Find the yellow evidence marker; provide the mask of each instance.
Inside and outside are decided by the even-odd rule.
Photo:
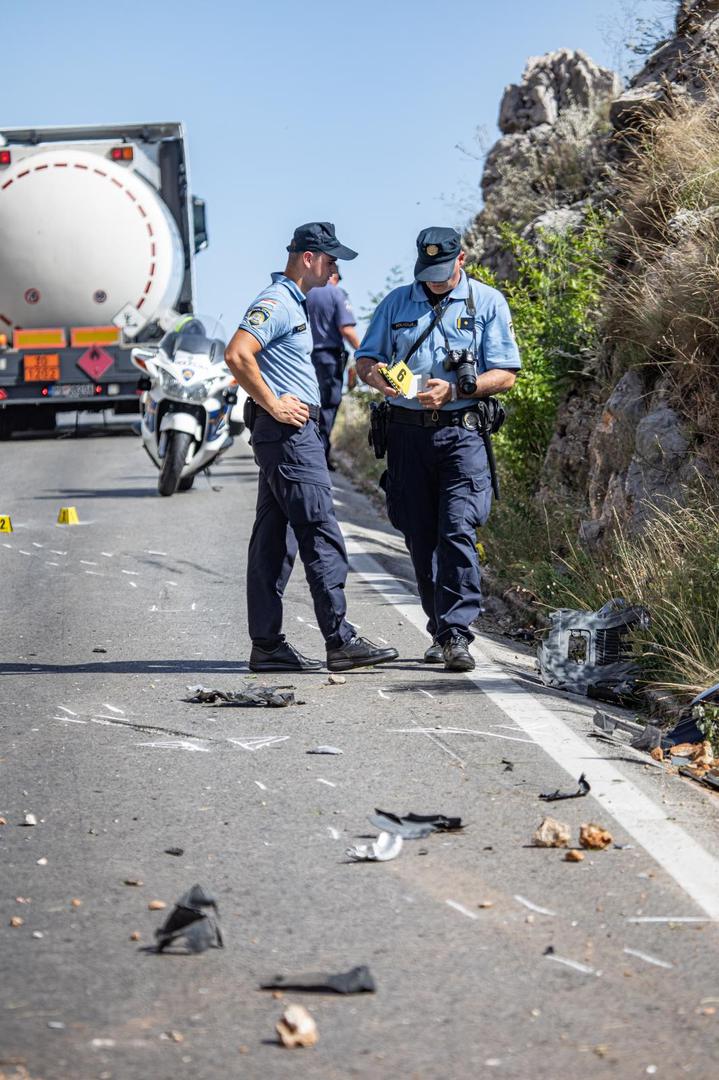
[[[60,525],[74,525],[79,524],[79,519],[77,511],[75,507],[62,507],[59,512],[57,522]]]
[[[4,532],[9,533],[13,532],[13,529],[11,519],[9,515],[0,515],[0,533]]]
[[[412,383],[413,376],[411,370],[404,361],[400,361],[390,368],[380,366],[378,370],[384,379],[396,390],[405,396]]]

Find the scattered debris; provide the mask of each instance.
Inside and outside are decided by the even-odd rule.
[[[129,940],[134,941],[140,941],[141,939],[141,935],[139,931],[133,931],[130,935]]]
[[[478,908],[482,909],[486,909],[490,908],[494,906],[495,902],[490,900],[485,900],[478,903]]]
[[[193,953],[203,952],[211,946],[223,947],[223,940],[218,924],[219,913],[216,902],[200,885],[195,885],[180,898],[162,926],[155,931],[158,953],[179,939],[183,937],[188,950]]]
[[[309,1047],[314,1046],[317,1042],[319,1037],[316,1024],[312,1016],[304,1006],[293,1003],[286,1008],[281,1018],[276,1025],[277,1032],[282,1043],[286,1048]]]
[[[524,897],[518,894],[514,894],[514,899],[521,904],[530,910],[539,914],[550,916],[555,916],[556,912],[542,907],[536,904]]]
[[[572,862],[579,862],[584,861],[585,857],[584,853],[576,849],[571,849],[567,851],[563,861]]]
[[[41,939],[45,936],[44,935],[41,931],[32,931],[32,937],[36,939]]]
[[[19,916],[11,916],[9,925],[14,928],[21,927],[24,923],[24,919]]]
[[[368,817],[369,822],[375,827],[387,832],[400,835],[405,839],[416,839],[423,838],[436,831],[454,831],[464,828],[460,817],[452,818],[440,814],[420,815],[411,812],[401,816],[375,808],[375,814]]]
[[[37,860],[36,859],[36,864],[42,866],[46,866],[48,863],[48,858],[43,856]]]
[[[507,759],[501,759],[500,764],[503,764],[505,767],[504,771],[514,771],[514,763]]]
[[[217,689],[211,689],[199,685],[186,687],[192,695],[182,700],[190,703],[213,704],[240,707],[284,707],[295,704],[300,705],[305,703],[295,699],[294,686],[286,685],[253,688],[249,687],[238,691],[224,691]]]
[[[660,747],[662,735],[661,730],[651,723],[647,723],[641,732],[640,732],[631,740],[630,745],[633,749],[643,750],[650,752]]]
[[[35,815],[31,813],[25,813],[24,818],[22,824],[24,826],[36,826],[38,823],[37,819]]]
[[[163,910],[167,908],[167,903],[161,900],[156,899],[148,902],[148,910]]]
[[[168,847],[170,848],[164,849],[164,853],[170,855],[178,857],[182,856],[184,853],[184,849],[179,847]]]
[[[47,1021],[47,1027],[54,1030],[64,1030],[66,1027],[65,1023],[60,1021]]]
[[[656,761],[660,762],[664,760],[664,752],[661,746],[657,745],[650,750],[650,756]]]
[[[568,847],[571,837],[571,829],[569,825],[550,816],[546,816],[542,821],[533,835],[533,845],[540,847]]]
[[[144,883],[141,879],[129,878],[123,880],[123,884],[127,886],[135,887],[139,887],[144,885]]]
[[[7,821],[4,817],[0,817],[0,826],[2,826],[7,825]]]
[[[640,734],[643,729],[643,725],[618,718],[602,710],[597,709],[595,712],[593,719],[594,726],[602,733],[609,736],[614,734],[617,729],[621,730],[636,736]]]
[[[342,755],[344,750],[328,745],[321,745],[306,751],[307,754],[314,755]]]
[[[365,964],[353,968],[347,972],[338,974],[314,973],[295,975],[277,975],[260,985],[262,990],[329,992],[344,995],[376,991],[376,985],[369,969]]]
[[[346,683],[346,678],[344,675],[329,673],[326,685],[342,685]]]
[[[93,653],[102,654],[107,653],[107,649],[103,647],[94,647],[92,650]]]
[[[623,952],[628,955],[636,957],[650,964],[667,969],[672,969],[674,965],[672,963],[662,960],[640,951],[628,947],[624,947]]]
[[[577,798],[586,796],[590,792],[591,788],[589,782],[587,781],[584,773],[582,773],[578,781],[578,787],[576,791],[570,792],[563,792],[557,789],[553,792],[539,795],[540,799],[546,801],[557,801]]]
[[[584,974],[589,974],[600,975],[601,973],[588,965],[560,956],[555,953],[554,946],[549,945],[545,950],[543,954],[546,958]]]
[[[70,902],[73,908],[78,908],[82,906],[83,902],[80,898],[72,898]]]
[[[538,644],[537,665],[543,682],[547,685],[607,701],[624,702],[633,699],[638,666],[632,657],[629,636],[632,631],[649,626],[649,615],[645,608],[631,605],[623,598],[614,598],[596,612],[562,609],[549,613],[550,627]]]
[[[400,835],[382,831],[374,843],[355,845],[346,849],[345,854],[350,861],[388,861],[394,859],[401,853],[404,838]]]
[[[613,838],[610,832],[601,826],[594,823],[587,823],[580,826],[579,841],[582,848],[596,850],[604,850],[612,844]]]
[[[180,1032],[175,1030],[171,1030],[163,1033],[160,1038],[177,1043],[184,1043],[184,1035]]]

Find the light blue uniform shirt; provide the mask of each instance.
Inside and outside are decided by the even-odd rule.
[[[252,303],[238,327],[253,335],[262,347],[257,357],[262,376],[275,395],[293,394],[308,405],[320,405],[320,395],[318,383],[311,357],[313,343],[305,297],[297,284],[282,273],[272,273],[272,283],[265,288]]]
[[[494,368],[517,370],[522,366],[513,330],[508,303],[499,291],[469,278],[462,272],[460,281],[451,294],[441,319],[408,362],[413,373],[456,383],[456,372],[444,370],[443,362],[448,350],[470,349],[476,357],[477,375]],[[434,312],[421,283],[415,283],[392,290],[378,305],[355,358],[369,357],[389,365],[405,359],[410,349],[432,320]],[[417,398],[409,399],[400,396],[391,400],[391,405],[415,409],[423,409]],[[476,310],[474,318],[468,313],[466,303],[470,286],[473,291]],[[444,404],[443,409],[468,408],[469,398]]]

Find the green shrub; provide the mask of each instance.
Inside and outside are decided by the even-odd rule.
[[[502,290],[509,303],[522,359],[522,371],[512,391],[502,399],[507,403],[510,419],[495,440],[497,455],[512,484],[529,494],[536,485],[547,448],[553,433],[558,404],[571,382],[587,374],[591,366],[597,339],[598,314],[604,273],[603,261],[605,222],[598,214],[590,213],[581,231],[569,231],[559,234],[542,232],[536,246],[507,227],[502,231],[507,247],[513,254],[517,270],[516,279],[499,282],[489,270],[479,266],[468,267],[468,272],[477,279]]]

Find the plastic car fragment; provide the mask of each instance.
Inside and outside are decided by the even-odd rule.
[[[156,952],[161,952],[169,945],[183,938],[190,953],[201,953],[210,947],[223,947],[223,940],[218,924],[219,913],[215,899],[207,894],[201,886],[196,884],[189,891],[182,895],[165,921],[154,933],[157,941]]]
[[[577,798],[586,796],[590,792],[591,787],[583,772],[578,779],[578,787],[576,791],[570,792],[563,792],[557,789],[553,792],[540,794],[539,799],[546,801],[557,801]]]
[[[328,992],[340,994],[351,994],[376,991],[376,984],[367,965],[360,965],[346,972],[337,974],[321,973],[311,973],[296,975],[277,975],[260,985],[262,990],[306,991],[311,992]]]
[[[418,839],[423,838],[437,831],[454,831],[464,828],[460,817],[451,818],[441,814],[421,815],[410,812],[401,816],[375,808],[375,814],[368,817],[369,822],[375,827],[387,832],[401,836],[405,839]]]
[[[382,831],[374,842],[370,844],[360,844],[347,848],[345,854],[352,861],[389,861],[395,858],[400,854],[403,844],[403,839],[401,835]]]
[[[182,700],[190,703],[217,704],[224,706],[247,707],[284,707],[295,704],[304,704],[296,699],[291,684],[267,687],[249,687],[236,691],[227,691],[199,686],[188,686],[191,696]]]

